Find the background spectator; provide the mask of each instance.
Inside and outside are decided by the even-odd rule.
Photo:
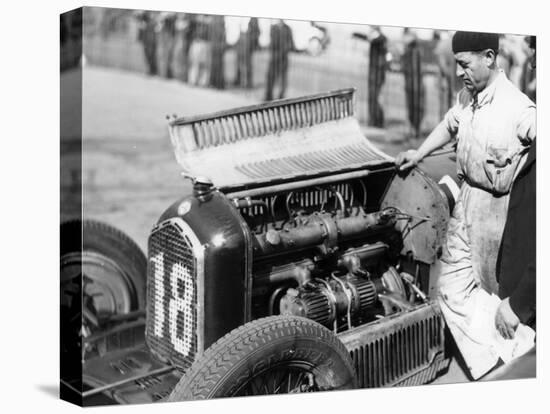
[[[189,52],[190,67],[188,80],[191,84],[201,86],[207,86],[209,82],[212,56],[210,37],[210,22],[213,16],[197,15],[195,23],[196,25]]]
[[[513,38],[507,35],[501,35],[499,39],[499,53],[497,59],[498,64],[501,69],[503,69],[508,79],[516,86],[520,87],[521,70],[525,60],[525,56],[521,49],[521,45],[514,41]]]
[[[267,85],[266,89],[265,100],[273,100],[273,89],[276,82],[280,82],[280,86],[279,99],[284,98],[287,86],[288,66],[289,62],[288,57],[289,53],[295,49],[292,35],[292,31],[288,25],[280,18],[276,24],[272,24],[270,32],[270,52],[267,77]]]
[[[384,111],[380,103],[379,98],[381,90],[386,78],[387,63],[386,56],[388,52],[387,45],[387,39],[382,32],[379,26],[374,26],[372,35],[371,36],[369,56],[368,79],[368,103],[369,113],[368,124],[380,128],[384,127]]]
[[[160,32],[160,45],[162,50],[162,54],[164,70],[164,76],[169,79],[173,78],[173,60],[176,43],[176,24],[177,14],[172,12],[163,12],[160,16],[161,29]]]
[[[408,119],[413,130],[413,136],[417,139],[420,135],[420,131],[422,120],[424,115],[425,95],[425,90],[423,81],[422,64],[422,52],[418,44],[418,39],[414,31],[404,31],[405,50],[402,59],[402,65],[405,81],[405,94],[407,106]]]
[[[253,54],[259,47],[260,30],[258,20],[257,18],[242,18],[240,22],[240,34],[236,46],[237,56],[236,75],[234,85],[252,89],[253,83]]]
[[[225,89],[224,56],[226,48],[225,25],[224,16],[216,15],[212,17],[210,24],[210,36],[211,50],[210,73],[210,80],[209,85],[217,89]]]
[[[181,80],[187,83],[191,66],[190,53],[190,49],[197,29],[196,16],[193,14],[186,13],[178,19],[178,25],[180,30],[182,34],[182,65]]]
[[[145,57],[148,68],[148,73],[151,75],[158,75],[157,52],[157,34],[156,29],[157,23],[155,14],[151,11],[144,11],[138,14],[139,25],[138,40],[142,43]]]
[[[448,110],[454,105],[458,91],[463,87],[463,83],[456,75],[456,64],[454,56],[451,46],[451,36],[441,36],[435,47],[434,53],[436,58],[436,63],[439,70],[440,82],[439,88],[440,118],[442,118]]]

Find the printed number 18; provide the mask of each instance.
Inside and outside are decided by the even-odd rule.
[[[171,293],[168,309],[168,322],[170,340],[176,351],[186,356],[191,352],[193,334],[194,316],[192,309],[194,290],[192,276],[187,267],[181,263],[175,263],[170,270],[169,279],[171,287]],[[163,253],[159,253],[150,260],[154,266],[154,331],[155,336],[159,337],[163,337],[163,327],[165,323],[165,316],[164,301],[165,295],[164,276],[165,274]],[[178,325],[183,327],[182,335],[178,335]]]

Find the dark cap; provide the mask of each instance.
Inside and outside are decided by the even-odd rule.
[[[494,33],[467,32],[459,31],[455,33],[452,39],[452,50],[454,54],[461,52],[469,51],[473,52],[480,51],[487,49],[491,49],[497,52],[499,48],[499,35]]]

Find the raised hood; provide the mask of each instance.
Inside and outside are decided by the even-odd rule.
[[[391,163],[392,158],[376,149],[361,132],[359,124],[354,115],[354,89],[345,89],[306,97],[280,100],[197,117],[179,118],[169,122],[170,135],[177,161],[186,175],[210,178],[215,186],[224,191],[253,187],[359,169],[373,169]]]

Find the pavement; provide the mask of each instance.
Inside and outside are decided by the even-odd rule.
[[[61,179],[64,192],[68,193],[81,183],[83,188],[82,205],[83,216],[112,224],[125,232],[145,251],[149,232],[161,213],[180,196],[188,192],[189,188],[180,175],[180,169],[174,158],[167,130],[167,115],[189,116],[258,103],[254,93],[244,94],[238,91],[221,91],[189,86],[178,81],[152,77],[143,74],[91,66],[86,66],[83,71],[82,82],[82,124],[80,129],[80,107],[74,103],[78,100],[78,89],[67,91],[73,98],[64,101],[62,125],[61,151],[64,162],[72,159],[78,168],[79,146],[71,145],[71,139],[79,136],[82,130],[82,177],[77,177],[73,174],[62,174]],[[381,150],[393,156],[404,149],[418,146],[418,141],[405,139],[403,128],[384,130],[362,126],[363,133]],[[453,360],[448,372],[433,383],[452,383],[468,381],[457,360]],[[72,203],[70,196],[62,199],[62,219],[78,215],[79,209],[78,200]],[[62,74],[62,82],[77,84],[80,78],[78,72],[69,71]]]

